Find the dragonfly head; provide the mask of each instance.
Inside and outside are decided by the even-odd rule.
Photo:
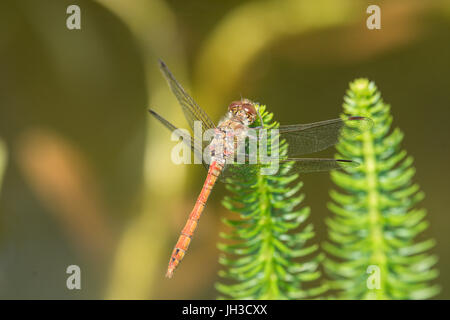
[[[257,112],[255,107],[253,103],[249,100],[245,99],[243,99],[239,101],[235,101],[231,102],[228,108],[229,112],[236,118],[243,123],[247,125],[251,125],[255,120],[257,116]]]

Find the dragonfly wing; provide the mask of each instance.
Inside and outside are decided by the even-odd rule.
[[[279,160],[280,163],[285,163],[289,165],[291,173],[301,173],[324,172],[349,168],[354,168],[360,165],[358,162],[350,160],[340,159],[312,158],[286,158],[288,159]],[[262,164],[251,164],[247,163],[245,164],[227,164],[224,168],[220,177],[219,177],[222,182],[227,182],[227,178],[239,179],[244,183],[248,181],[253,175],[258,174],[258,168],[261,168]]]
[[[341,137],[352,137],[358,135],[372,127],[372,120],[364,117],[350,117],[346,119],[335,119],[307,124],[287,125],[280,126],[279,130],[281,139],[285,139],[289,145],[288,150],[289,156],[293,156],[312,153],[323,150],[336,144]]]
[[[224,182],[228,182],[227,181],[228,178],[232,178],[240,180],[243,182],[248,181],[253,175],[258,173],[257,172],[258,166],[254,164],[226,164],[223,169],[221,174],[219,177],[220,181]]]
[[[178,130],[178,128],[172,124],[167,120],[154,111],[150,109],[149,112],[159,121],[172,132],[174,132],[175,131],[178,136],[182,138],[184,142],[188,144],[194,153],[197,158],[202,159],[203,166],[207,169],[209,168],[209,164],[204,161],[202,149],[195,145],[193,137],[189,134],[182,130]]]
[[[289,158],[281,161],[284,162],[288,162],[292,165],[290,172],[295,173],[323,172],[339,169],[352,168],[357,167],[360,165],[358,162],[350,160],[338,159],[311,158],[310,158]]]
[[[165,63],[159,59],[160,69],[177,99],[190,126],[194,130],[194,121],[200,121],[202,125],[202,132],[207,129],[215,128],[215,124],[209,117],[206,113],[183,88],[170,71]]]

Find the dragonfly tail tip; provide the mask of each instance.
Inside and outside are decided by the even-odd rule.
[[[165,276],[170,279],[173,277],[173,270],[168,270]]]

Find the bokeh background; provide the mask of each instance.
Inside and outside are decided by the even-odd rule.
[[[0,206],[0,298],[117,299],[215,299],[216,293],[213,284],[218,278],[218,233],[223,227],[219,219],[229,213],[219,203],[225,193],[223,185],[215,187],[188,254],[172,280],[163,278],[170,253],[205,178],[202,165],[172,165],[169,152],[174,145],[167,130],[148,115],[149,105],[182,128],[187,126],[176,102],[158,70],[157,58],[162,58],[197,101],[216,122],[223,115],[229,102],[244,96],[267,105],[282,124],[305,123],[338,117],[349,81],[359,77],[367,77],[376,82],[386,102],[391,103],[394,122],[405,134],[403,146],[415,158],[416,180],[427,195],[421,206],[427,208],[430,227],[423,236],[436,238],[442,291],[438,298],[450,298],[449,210],[450,166],[450,0],[402,0],[376,1],[381,8],[382,30],[367,30],[366,23],[368,2],[359,0],[280,0],[248,1],[104,0],[96,1],[2,0],[0,4]],[[311,207],[317,242],[326,240],[325,217],[330,215],[326,207],[331,184],[328,173],[304,175],[306,204]],[[66,289],[66,267],[73,264],[81,267],[82,290]],[[66,8],[73,3],[81,7],[81,30],[68,30]],[[334,155],[331,148],[322,155]]]

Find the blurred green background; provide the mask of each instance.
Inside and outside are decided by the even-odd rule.
[[[416,180],[427,195],[421,206],[427,208],[430,227],[423,236],[436,238],[442,291],[438,298],[450,298],[449,210],[448,195],[450,188],[449,156],[450,76],[450,1],[394,0],[376,2],[381,8],[382,30],[368,30],[366,25],[368,1],[354,0],[195,1],[191,2],[155,0],[48,1],[5,1],[0,2],[0,140],[0,291],[0,298],[76,299],[80,298],[189,299],[213,299],[217,297],[213,286],[219,269],[217,243],[221,217],[228,214],[219,202],[225,193],[223,185],[215,187],[188,254],[171,281],[164,277],[170,253],[205,178],[202,166],[171,164],[170,151],[174,145],[167,130],[148,115],[149,105],[179,126],[186,127],[178,106],[158,69],[157,58],[163,59],[180,81],[216,122],[223,115],[229,102],[243,96],[267,105],[281,123],[288,124],[312,122],[338,117],[349,81],[359,77],[367,77],[376,82],[386,102],[391,104],[395,124],[405,133],[404,148],[415,158]],[[321,242],[327,237],[324,219],[330,214],[326,208],[331,184],[328,173],[303,175],[306,204],[312,208],[311,220],[317,233],[316,241]],[[73,264],[81,266],[82,290],[68,290],[66,268]],[[81,30],[68,30],[66,9],[71,3],[81,7]],[[334,155],[331,148],[320,155]]]

